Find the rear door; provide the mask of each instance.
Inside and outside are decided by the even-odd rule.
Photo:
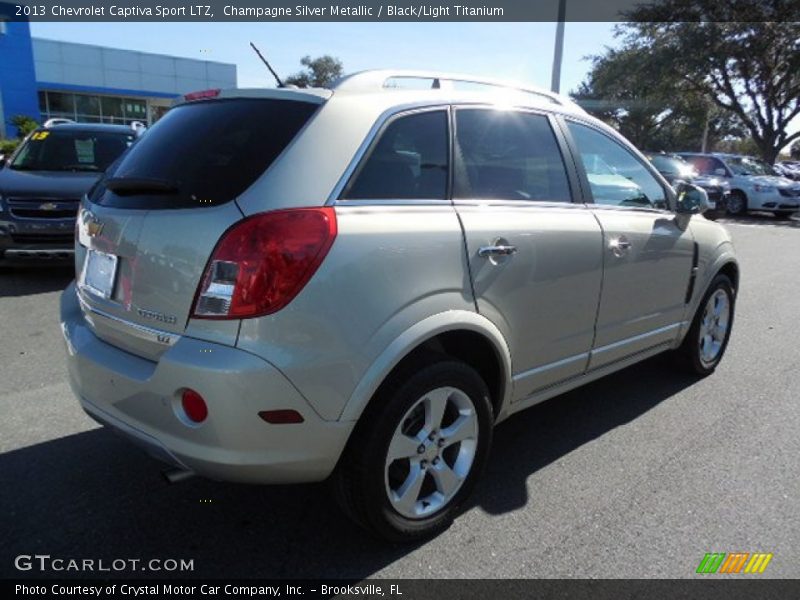
[[[453,198],[464,229],[477,310],[495,323],[509,342],[514,369],[514,400],[520,399],[584,372],[593,338],[602,274],[602,235],[596,219],[582,203],[572,202],[578,185],[563,160],[563,144],[549,116],[532,112],[466,107],[454,109],[456,171]]]
[[[112,166],[84,203],[79,217],[76,263],[79,294],[87,318],[101,339],[144,357],[155,359],[186,330],[195,295],[209,258],[222,233],[243,217],[234,200],[267,169],[316,111],[317,103],[293,100],[234,98],[189,103],[172,109]],[[212,322],[197,321],[194,330],[209,339],[235,344],[239,321]]]
[[[567,120],[567,129],[576,148],[577,160],[582,164],[594,202],[592,209],[603,229],[603,289],[597,318],[596,337],[589,369],[604,366],[652,348],[669,345],[679,333],[686,307],[687,291],[695,259],[695,243],[686,219],[680,219],[670,210],[667,190],[644,162],[610,134],[587,124]]]

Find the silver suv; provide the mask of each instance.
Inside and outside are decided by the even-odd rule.
[[[193,472],[217,480],[275,484],[329,480],[347,513],[370,530],[394,541],[428,536],[445,528],[472,490],[489,456],[494,425],[516,412],[658,353],[671,351],[699,376],[712,373],[723,355],[731,331],[739,270],[727,231],[702,217],[705,193],[688,185],[676,193],[631,144],[567,99],[520,85],[437,74],[373,71],[345,77],[332,89],[216,90],[190,95],[129,149],[82,202],[76,244],[76,281],[61,296],[61,317],[72,387],[86,412],[174,467],[173,479]]]

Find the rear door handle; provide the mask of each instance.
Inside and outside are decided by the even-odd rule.
[[[608,245],[610,250],[617,256],[620,256],[624,254],[631,248],[631,244],[629,240],[623,235],[616,238],[610,240]]]
[[[510,245],[493,245],[491,246],[486,246],[480,247],[478,253],[480,257],[495,256],[509,256],[515,254],[518,250],[516,246]]]

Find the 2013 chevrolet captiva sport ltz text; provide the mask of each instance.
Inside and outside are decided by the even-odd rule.
[[[704,191],[685,185],[676,193],[631,144],[566,98],[520,85],[427,73],[374,71],[347,76],[331,89],[212,90],[187,96],[124,154],[82,201],[75,247],[77,280],[61,296],[61,318],[72,388],[87,413],[179,470],[219,480],[260,483],[330,481],[345,511],[363,526],[392,541],[414,539],[443,530],[470,494],[488,458],[495,424],[520,410],[656,354],[669,350],[700,376],[712,373],[723,355],[731,330],[740,271],[725,228],[702,217]]]

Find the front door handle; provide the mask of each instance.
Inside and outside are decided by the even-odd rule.
[[[631,244],[629,240],[623,235],[619,236],[610,240],[608,245],[610,250],[617,256],[621,256],[627,252],[631,248]]]
[[[493,245],[491,246],[486,246],[480,247],[478,253],[480,257],[497,256],[509,256],[515,254],[518,250],[516,246],[510,245]]]

